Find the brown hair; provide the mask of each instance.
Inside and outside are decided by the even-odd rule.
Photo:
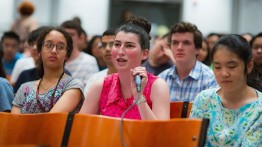
[[[28,16],[32,15],[35,9],[35,8],[32,2],[28,1],[24,1],[22,2],[21,2],[18,8],[18,10],[21,15]]]

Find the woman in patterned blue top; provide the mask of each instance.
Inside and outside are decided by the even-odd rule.
[[[42,31],[37,42],[37,49],[40,54],[39,65],[38,64],[39,69],[38,73],[39,73],[40,80],[24,83],[18,90],[14,99],[13,104],[12,113],[32,113],[55,112],[68,112],[77,111],[80,109],[83,99],[83,83],[79,80],[71,77],[64,73],[64,67],[65,61],[70,57],[72,50],[73,46],[71,35],[61,28],[49,27]]]
[[[239,35],[231,34],[223,37],[216,43],[211,52],[211,59],[214,65],[214,74],[218,83],[220,88],[204,90],[196,97],[191,111],[190,118],[210,118],[210,124],[208,132],[206,146],[262,146],[262,93],[257,90],[252,88],[247,85],[247,74],[253,69],[253,62],[251,50],[247,41]]]

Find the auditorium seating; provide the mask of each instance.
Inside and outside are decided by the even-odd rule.
[[[5,144],[13,145],[21,144],[19,145],[26,144],[32,144],[32,145],[36,144],[41,145],[60,146],[61,144],[64,133],[64,129],[66,125],[68,113],[53,113],[31,114],[13,114],[1,112],[0,115],[0,146],[3,146]]]
[[[182,102],[170,102],[170,118],[187,118],[189,117],[192,106],[193,103],[191,102],[184,102],[180,101]]]
[[[0,113],[0,146],[11,145],[23,145],[27,144],[36,145],[60,146],[77,147],[118,147],[122,146],[121,141],[120,132],[122,132],[122,141],[126,147],[154,147],[183,146],[188,147],[203,146],[205,141],[205,137],[208,124],[208,120],[196,119],[179,118],[163,121],[132,120],[128,119],[123,120],[122,127],[120,127],[120,118],[114,118],[95,115],[64,113],[29,114],[25,115],[20,114]]]

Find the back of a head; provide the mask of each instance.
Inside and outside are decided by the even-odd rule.
[[[170,35],[169,38],[169,43],[171,43],[171,38],[172,34],[177,33],[186,33],[188,32],[193,34],[194,38],[194,43],[196,48],[199,49],[202,47],[202,37],[203,37],[201,32],[202,31],[198,30],[197,26],[191,23],[187,22],[181,22],[177,23],[172,26],[171,27],[169,34]]]
[[[144,18],[140,16],[136,17],[137,16],[133,16],[129,18],[124,24],[120,26],[116,32],[116,34],[121,31],[125,31],[124,32],[137,34],[139,37],[140,43],[143,50],[145,49],[149,49],[150,42],[149,42],[151,38],[149,34],[151,29],[151,23]]]
[[[115,29],[113,28],[109,28],[111,29],[107,29],[104,33],[103,31],[102,37],[105,36],[115,36]]]
[[[11,31],[7,31],[6,33],[5,31],[1,39],[1,42],[3,42],[3,40],[7,38],[16,40],[19,44],[20,43],[20,39],[18,35],[19,34],[14,33],[16,32]]]
[[[41,32],[45,29],[50,28],[46,26],[41,26],[43,27],[40,27],[34,30],[29,34],[28,39],[28,43],[31,44],[37,41],[38,38]]]
[[[83,29],[82,28],[80,24],[76,21],[72,20],[69,20],[64,22],[61,24],[61,28],[62,27],[66,29],[73,29],[77,31],[79,37],[81,34]]]
[[[31,1],[27,0],[23,0],[25,1],[22,1],[18,7],[18,10],[21,15],[25,16],[29,16],[33,14],[35,9],[34,5]]]

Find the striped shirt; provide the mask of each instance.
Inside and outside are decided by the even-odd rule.
[[[197,94],[206,89],[218,87],[215,77],[212,70],[209,67],[198,61],[196,61],[196,63],[189,74],[185,79],[181,80],[179,78],[177,74],[176,67],[175,65],[159,74],[159,77],[165,80],[167,83],[169,87],[170,93],[170,100],[173,101],[188,101],[192,102],[197,95]]]

